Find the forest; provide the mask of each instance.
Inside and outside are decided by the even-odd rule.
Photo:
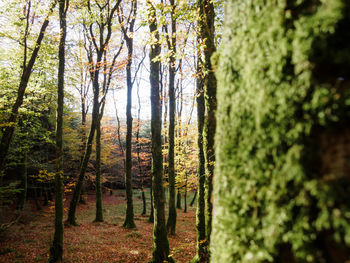
[[[113,262],[268,263],[350,263],[350,2],[346,0],[97,0],[5,0],[0,2],[0,263],[37,262]]]

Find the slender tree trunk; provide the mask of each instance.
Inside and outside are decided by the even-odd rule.
[[[39,188],[37,182],[34,186],[34,197],[36,208],[39,211],[43,210],[42,209],[41,205],[40,204],[38,192],[39,190]]]
[[[53,243],[50,249],[50,256],[49,263],[58,262],[62,262],[63,248],[63,233],[64,229],[63,224],[63,185],[62,179],[63,175],[63,116],[64,94],[64,81],[65,59],[65,51],[66,29],[66,14],[68,7],[68,0],[59,0],[60,35],[59,54],[58,79],[57,108],[56,133],[56,161],[55,190],[55,230]]]
[[[82,97],[85,95],[81,95],[81,108],[82,106],[81,115],[82,119],[81,126],[82,126],[81,133],[81,153],[80,164],[81,166],[84,157],[84,153],[86,138],[86,114],[87,116],[86,107],[86,103],[85,99],[87,98]],[[79,200],[80,205],[81,204],[87,204],[85,196],[86,194],[86,188],[84,184],[83,184]]]
[[[184,211],[186,214],[187,210],[187,176],[188,176],[186,172],[185,176],[185,180],[184,191]]]
[[[83,184],[85,174],[90,157],[92,149],[92,145],[95,132],[99,116],[99,75],[100,65],[102,60],[103,50],[98,52],[97,57],[97,64],[96,62],[97,67],[95,70],[93,80],[93,88],[94,92],[93,103],[92,120],[89,135],[86,143],[84,157],[80,169],[78,180],[74,189],[73,195],[72,199],[70,203],[67,221],[68,224],[73,225],[77,225],[76,219],[75,217],[76,209],[78,201]]]
[[[202,62],[198,51],[197,60],[197,75],[196,90],[197,112],[197,120],[198,136],[197,140],[198,150],[198,171],[197,169],[198,186],[197,193],[198,197],[197,199],[196,216],[197,240],[196,255],[193,262],[209,262],[209,259],[207,251],[206,233],[205,218],[205,162],[203,140],[204,118],[205,109],[205,105],[203,85],[202,66]]]
[[[193,206],[195,201],[196,201],[197,194],[197,190],[196,190],[192,199],[190,203],[190,207],[192,207]]]
[[[213,209],[212,198],[213,182],[215,159],[214,138],[216,127],[216,119],[215,115],[216,107],[216,80],[210,59],[216,49],[214,39],[214,20],[215,16],[213,3],[209,0],[200,1],[200,36],[204,45],[203,60],[204,85],[205,111],[205,121],[203,133],[203,137],[205,158],[206,178],[205,187],[206,213],[205,211],[206,221],[206,237],[209,247],[210,241],[212,218],[212,207]]]
[[[171,40],[168,40],[168,45],[171,53],[169,65],[169,140],[168,163],[168,169],[169,191],[169,210],[168,215],[167,228],[168,234],[172,235],[176,235],[176,223],[177,213],[175,203],[175,165],[174,161],[175,153],[175,72],[175,65],[176,43],[176,19],[174,15],[175,9],[176,8],[174,0],[170,0],[170,4],[172,5],[171,20],[172,35]]]
[[[169,244],[167,236],[165,217],[165,200],[163,184],[163,161],[162,150],[161,127],[161,107],[159,85],[159,78],[160,62],[153,60],[160,55],[161,47],[159,41],[159,35],[157,27],[156,14],[155,8],[150,0],[147,0],[149,14],[149,24],[150,32],[153,36],[156,42],[151,45],[150,58],[150,73],[151,95],[151,119],[152,141],[152,169],[154,213],[155,218],[154,222],[153,239],[153,256],[151,262],[173,262],[172,258],[169,255]]]
[[[10,116],[7,122],[9,124],[4,130],[1,138],[0,147],[0,175],[4,168],[5,162],[8,152],[9,148],[15,129],[18,115],[18,111],[21,106],[23,102],[24,94],[28,84],[32,71],[34,65],[39,52],[44,35],[49,23],[49,19],[56,5],[57,1],[58,0],[54,0],[50,6],[49,12],[42,25],[31,56],[30,59],[26,65],[23,65],[23,71],[21,76],[20,83],[18,88],[16,101],[12,107],[11,111]],[[26,60],[26,54],[24,58]]]
[[[181,201],[181,197],[180,188],[178,188],[177,191],[176,206],[177,209],[182,209]]]
[[[131,153],[132,141],[131,143],[132,135],[132,115],[131,111],[132,105],[132,88],[133,86],[132,81],[131,70],[133,51],[133,38],[128,38],[127,36],[126,42],[128,50],[128,60],[126,68],[127,78],[127,104],[126,108],[127,124],[126,145],[126,149],[125,176],[126,196],[127,200],[126,217],[123,226],[129,229],[136,227],[134,220],[133,202],[132,195],[133,197],[132,180],[132,158]]]
[[[151,180],[150,195],[150,215],[148,221],[150,223],[154,223],[154,209],[153,194],[153,183],[152,181],[153,179],[151,174]]]
[[[144,177],[142,169],[140,153],[141,148],[140,141],[140,137],[139,139],[140,133],[140,129],[141,121],[140,117],[141,105],[139,90],[139,82],[137,85],[138,110],[137,129],[136,135],[137,147],[137,156],[139,172],[139,176],[141,181],[141,187],[140,185],[141,194],[142,198],[143,208],[141,215],[146,215],[147,211],[146,199],[144,185]]]
[[[17,207],[17,209],[21,211],[24,207],[26,202],[27,192],[27,153],[24,153],[21,165],[20,164],[21,181],[20,187],[21,189],[21,193],[20,191]]]
[[[104,221],[103,216],[102,201],[101,180],[101,120],[102,116],[99,116],[96,129],[96,139],[95,137],[96,143],[96,216],[94,221],[97,222],[102,222]]]

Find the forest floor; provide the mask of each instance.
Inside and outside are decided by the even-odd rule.
[[[122,227],[125,211],[125,190],[114,191],[113,195],[105,194],[103,198],[105,223],[94,223],[95,213],[95,197],[92,193],[88,195],[88,201],[86,205],[79,205],[77,212],[77,220],[80,225],[76,227],[66,227],[64,233],[64,263],[70,263],[77,262],[96,263],[121,262],[119,263],[147,262],[151,259],[153,242],[153,224],[148,222],[149,208],[149,199],[147,205],[147,216],[141,216],[142,208],[141,194],[135,190],[134,199],[134,205],[136,229],[128,230]],[[29,203],[18,223],[14,225],[0,237],[0,263],[39,262],[48,262],[49,248],[53,237],[54,207],[46,207],[41,211],[36,211],[34,203]],[[188,207],[188,212],[184,214],[183,210],[177,209],[177,235],[169,237],[171,253],[176,262],[188,262],[194,257],[196,244],[195,214],[195,207]],[[65,203],[67,214],[68,199]],[[188,203],[192,200],[188,197]]]

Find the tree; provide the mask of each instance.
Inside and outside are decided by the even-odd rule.
[[[207,249],[206,231],[205,222],[205,162],[203,142],[204,115],[205,109],[204,92],[203,88],[202,65],[200,54],[197,54],[197,68],[196,91],[197,113],[197,122],[198,136],[197,140],[198,150],[198,168],[197,172],[198,182],[198,186],[197,190],[198,194],[196,212],[197,242],[196,255],[193,262],[208,262],[209,260]]]
[[[132,114],[131,110],[132,106],[132,90],[133,86],[132,73],[133,49],[134,27],[136,19],[137,5],[137,0],[131,0],[131,4],[130,13],[127,19],[124,18],[120,11],[118,14],[119,20],[128,51],[127,58],[126,72],[127,90],[127,97],[126,114],[127,122],[126,146],[125,165],[125,181],[127,202],[126,217],[123,226],[129,229],[136,227],[134,220],[133,202],[132,195],[132,154],[131,156],[132,148]],[[123,25],[127,24],[127,28]]]
[[[210,241],[212,218],[212,210],[213,206],[212,201],[212,195],[213,183],[215,160],[214,139],[216,127],[216,119],[215,115],[216,109],[216,80],[213,67],[211,61],[212,56],[216,50],[214,39],[215,32],[214,23],[215,14],[213,2],[209,0],[199,1],[199,34],[202,47],[203,64],[201,68],[203,76],[203,83],[205,103],[205,117],[203,131],[203,136],[204,150],[206,174],[205,191],[205,201],[206,235],[207,244],[209,247]]]
[[[23,98],[36,60],[43,40],[46,29],[49,23],[49,19],[58,0],[54,0],[50,6],[48,14],[45,19],[42,25],[31,55],[29,60],[27,64],[28,55],[28,51],[27,40],[29,32],[30,15],[30,11],[31,1],[28,2],[27,12],[26,19],[26,27],[25,32],[23,38],[24,51],[22,68],[23,68],[20,79],[20,83],[18,88],[16,100],[12,107],[11,111],[10,116],[7,121],[7,126],[2,134],[0,145],[0,175],[4,168],[5,162],[8,152],[9,148],[15,129],[18,116],[18,111],[23,102]]]
[[[349,105],[349,74],[350,34],[347,28],[350,20],[350,5],[348,1],[277,1],[263,1],[252,5],[247,2],[230,0],[227,4],[224,38],[217,67],[218,95],[216,155],[217,159],[214,187],[215,208],[211,247],[211,262],[328,262],[346,262],[350,256],[350,223],[346,215],[350,212],[348,166],[338,165],[345,162],[344,156],[349,156],[349,146],[344,147],[344,139],[349,137],[350,110]]]
[[[57,95],[56,140],[56,164],[55,187],[55,230],[53,243],[50,249],[50,257],[49,262],[62,262],[63,248],[63,233],[64,229],[63,224],[63,184],[62,180],[63,174],[63,116],[64,94],[64,81],[65,59],[66,24],[66,15],[69,4],[69,0],[59,0],[59,9],[60,31],[58,76]]]
[[[72,225],[77,225],[75,215],[77,204],[80,194],[88,162],[89,161],[92,149],[92,143],[97,125],[98,125],[100,110],[100,105],[99,97],[100,89],[99,76],[100,70],[103,64],[102,60],[105,50],[109,43],[112,33],[112,20],[121,0],[118,0],[113,4],[108,0],[104,5],[96,4],[100,14],[99,19],[101,20],[90,23],[88,30],[91,38],[90,39],[96,51],[96,61],[94,61],[92,56],[90,56],[90,67],[91,77],[93,81],[92,85],[93,87],[93,101],[92,120],[89,135],[86,143],[84,156],[80,168],[78,180],[74,189],[73,196],[69,208],[67,222]],[[92,18],[94,15],[90,1],[87,2],[87,8]],[[98,27],[99,41],[96,39],[94,29],[94,25]]]
[[[167,236],[165,217],[165,199],[163,185],[163,160],[162,151],[161,128],[161,113],[160,102],[159,79],[160,62],[158,57],[160,54],[161,49],[159,39],[159,35],[157,27],[156,11],[153,3],[149,0],[147,0],[148,10],[148,18],[151,37],[150,63],[150,75],[151,97],[151,119],[152,141],[152,184],[153,192],[154,214],[153,246],[153,257],[151,262],[170,262],[174,261],[169,256],[169,244]]]
[[[169,136],[168,165],[169,195],[169,208],[167,224],[167,230],[169,235],[175,235],[176,231],[176,223],[177,213],[175,205],[175,165],[174,161],[175,145],[175,86],[176,62],[175,58],[176,52],[176,18],[175,13],[176,9],[176,5],[174,0],[170,0],[171,10],[171,37],[169,40],[169,34],[167,34],[167,41],[170,54],[169,65],[169,133],[168,138]]]

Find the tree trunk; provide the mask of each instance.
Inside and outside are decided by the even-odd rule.
[[[90,157],[92,149],[93,140],[99,117],[99,77],[100,65],[102,60],[103,50],[98,52],[97,57],[97,61],[96,63],[97,67],[94,72],[93,83],[93,88],[94,92],[93,101],[92,122],[91,123],[89,135],[86,143],[84,157],[80,169],[79,173],[78,180],[74,189],[72,200],[71,200],[68,213],[67,223],[71,225],[77,225],[76,219],[75,217],[76,209],[82,187],[85,174]]]
[[[177,191],[177,200],[176,205],[177,209],[182,209],[181,201],[181,197],[180,188],[178,188]]]
[[[97,222],[102,222],[104,221],[103,217],[102,200],[101,179],[101,122],[102,116],[99,116],[96,129],[96,139],[95,137],[96,143],[96,216],[94,221]]]
[[[152,181],[153,179],[151,174],[151,180],[150,195],[150,213],[148,221],[150,223],[154,223],[154,207],[153,203],[154,205],[153,198],[153,185]]]
[[[205,185],[206,191],[205,190],[206,210],[205,214],[206,218],[206,237],[209,247],[210,243],[210,239],[212,222],[212,208],[213,210],[212,197],[213,183],[215,159],[214,140],[216,125],[216,119],[215,115],[216,107],[216,79],[210,59],[216,50],[214,39],[215,30],[214,27],[214,21],[215,15],[213,2],[209,0],[205,0],[200,3],[200,35],[205,46],[203,54],[204,64],[203,63],[204,83],[205,113],[205,121],[203,133],[204,151],[205,157],[206,179]]]
[[[176,42],[176,25],[175,10],[176,8],[174,0],[169,0],[172,7],[171,18],[172,37],[168,42],[169,50],[171,53],[169,64],[169,140],[168,163],[168,169],[169,191],[169,210],[168,215],[167,228],[168,234],[172,235],[176,235],[176,225],[177,213],[175,203],[175,159],[174,161],[175,153],[175,75],[176,71],[175,66]]]
[[[125,159],[126,157],[125,168],[125,178],[126,194],[127,202],[126,213],[126,217],[123,226],[126,228],[131,229],[136,227],[134,220],[133,202],[132,195],[133,197],[132,180],[132,158],[131,153],[132,141],[131,143],[132,135],[132,115],[131,111],[132,107],[132,90],[133,86],[132,81],[131,70],[133,51],[133,38],[125,37],[128,50],[128,61],[126,66],[127,80],[127,100],[126,111],[127,123],[126,146],[126,154]]]
[[[153,256],[151,262],[173,262],[172,258],[169,255],[169,244],[167,236],[165,217],[165,200],[163,184],[163,161],[162,150],[161,127],[161,107],[159,85],[159,78],[160,62],[153,60],[160,55],[161,47],[159,41],[159,35],[157,27],[156,15],[156,11],[151,1],[147,0],[149,15],[149,24],[150,32],[153,36],[156,42],[151,45],[150,58],[150,75],[151,97],[151,120],[152,142],[152,170],[154,213],[155,218],[154,222],[153,239]]]
[[[81,95],[81,108],[82,106],[81,113],[82,120],[81,123],[82,128],[81,131],[81,148],[80,153],[81,151],[80,165],[82,164],[84,156],[84,152],[86,139],[86,114],[87,116],[86,107],[86,103],[85,99],[87,99]],[[86,186],[83,184],[79,200],[80,205],[81,204],[85,204],[87,203],[86,196]]]
[[[184,193],[184,213],[188,212],[187,211],[187,176],[188,176],[186,172],[185,178]]]
[[[190,203],[190,207],[192,207],[193,206],[195,201],[196,201],[197,194],[197,190],[196,190],[192,199]]]
[[[62,262],[63,248],[63,234],[64,230],[63,221],[64,208],[63,199],[63,193],[64,189],[62,180],[63,174],[63,117],[64,109],[63,110],[64,103],[64,81],[65,59],[66,22],[66,16],[69,0],[59,0],[59,9],[60,31],[59,56],[58,75],[57,98],[56,133],[56,164],[55,187],[55,228],[54,239],[50,251],[49,263]]]
[[[207,251],[206,233],[205,220],[205,162],[203,140],[204,119],[205,107],[204,92],[203,87],[202,66],[202,62],[198,51],[197,60],[197,71],[196,90],[197,112],[197,120],[198,136],[197,140],[198,150],[198,171],[197,169],[198,187],[197,191],[198,193],[196,213],[196,217],[197,239],[196,256],[192,262],[209,262],[209,259]]]

